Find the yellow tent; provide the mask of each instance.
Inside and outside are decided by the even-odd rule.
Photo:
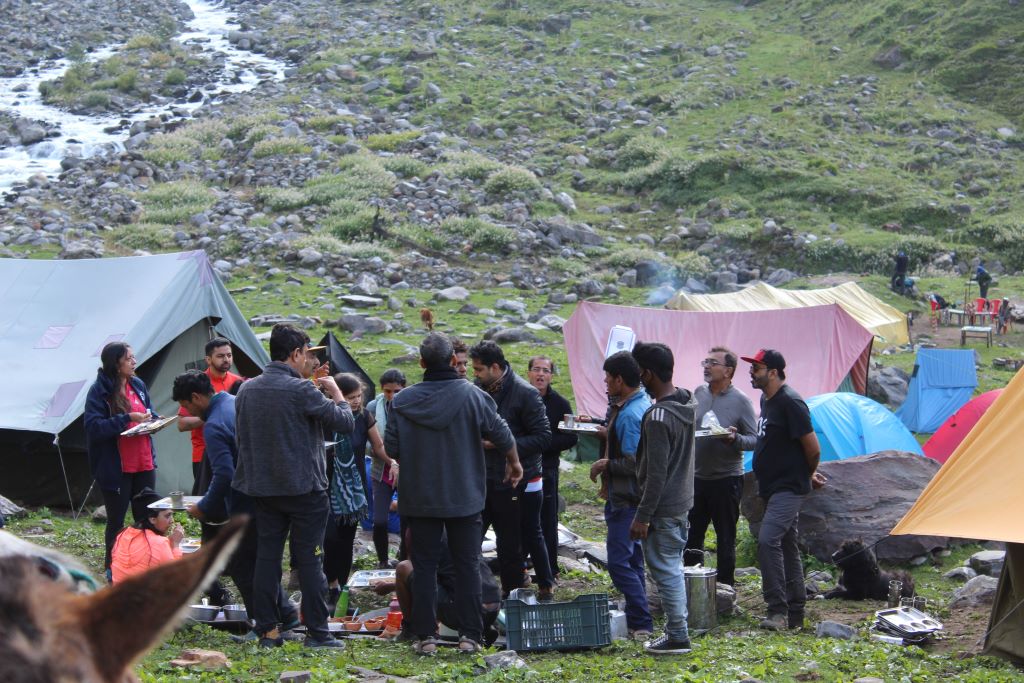
[[[867,292],[851,281],[834,287],[814,290],[782,290],[763,283],[758,283],[735,293],[697,295],[680,292],[666,304],[666,308],[678,310],[716,312],[757,311],[835,304],[839,305],[863,326],[884,342],[899,345],[910,343],[905,315]]]
[[[1024,664],[1024,517],[1024,498],[1020,485],[1024,478],[1024,459],[1020,458],[1019,436],[1024,426],[1024,372],[1019,372],[976,424],[920,495],[916,502],[891,532],[895,535],[906,534],[935,535],[1006,542],[1006,556],[986,634],[983,652]]]

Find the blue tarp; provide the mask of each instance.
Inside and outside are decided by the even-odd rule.
[[[820,461],[833,461],[892,449],[923,455],[922,448],[914,437],[895,415],[882,405],[864,396],[847,392],[838,392],[819,395],[806,400],[810,410],[813,428],[818,438],[821,450]],[[752,452],[744,452],[744,471],[752,471]]]
[[[918,352],[906,400],[894,414],[913,432],[933,433],[942,425],[944,421],[970,400],[978,383],[973,350],[956,350],[922,349]]]

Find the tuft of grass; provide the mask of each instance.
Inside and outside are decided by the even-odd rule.
[[[449,152],[445,154],[444,160],[439,169],[447,175],[456,177],[469,179],[480,183],[497,170],[501,169],[503,165],[499,162],[475,152]]]
[[[114,243],[123,248],[134,250],[143,250],[151,252],[157,252],[173,248],[175,244],[172,229],[163,224],[151,223],[140,223],[123,226],[116,229],[113,236]]]
[[[300,139],[292,138],[266,137],[268,138],[261,139],[253,145],[252,152],[253,157],[259,159],[275,156],[288,156],[309,154],[312,150],[312,147]]]
[[[148,190],[135,195],[143,205],[143,222],[173,225],[187,222],[192,215],[209,209],[216,200],[216,195],[212,189],[198,181],[190,180],[180,180],[155,185]]]
[[[484,190],[490,195],[501,197],[507,197],[515,195],[531,195],[540,190],[540,182],[532,172],[527,169],[516,166],[507,166],[491,174],[484,185]]]
[[[427,174],[429,170],[428,164],[414,157],[407,155],[396,155],[394,156],[385,158],[381,161],[384,168],[398,176],[404,178],[421,177]]]
[[[423,135],[419,130],[411,130],[392,133],[378,134],[374,134],[367,137],[366,142],[367,148],[376,151],[384,151],[393,152]]]

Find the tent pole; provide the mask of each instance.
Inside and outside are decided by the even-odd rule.
[[[68,477],[62,453],[59,442],[59,434],[55,435],[53,443],[57,448],[68,498],[71,511],[74,513],[75,509],[72,496]],[[73,518],[77,520],[77,514]]]
[[[74,515],[74,519],[77,520],[81,515],[95,485],[95,479],[93,479],[88,490],[83,499],[83,501],[77,512]]]

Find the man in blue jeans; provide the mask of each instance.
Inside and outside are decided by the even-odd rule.
[[[634,640],[645,641],[652,635],[653,623],[647,601],[643,552],[640,541],[630,538],[630,527],[635,517],[640,498],[636,472],[636,455],[643,415],[651,402],[640,386],[640,369],[630,352],[622,351],[608,357],[603,366],[608,396],[613,404],[608,417],[607,428],[600,428],[598,434],[605,442],[603,457],[592,464],[590,475],[592,481],[602,478],[601,497],[605,498],[606,544],[609,573],[615,586],[625,597],[627,626]]]
[[[645,650],[651,655],[684,654],[691,650],[687,625],[687,604],[682,562],[688,531],[688,514],[693,502],[695,415],[696,402],[689,390],[676,388],[672,382],[674,359],[671,349],[661,343],[637,343],[631,353],[640,367],[641,382],[656,403],[644,412],[640,439],[636,455],[637,479],[641,497],[630,530],[630,538],[642,541],[647,564],[658,588],[666,618],[665,634],[646,644]]]

